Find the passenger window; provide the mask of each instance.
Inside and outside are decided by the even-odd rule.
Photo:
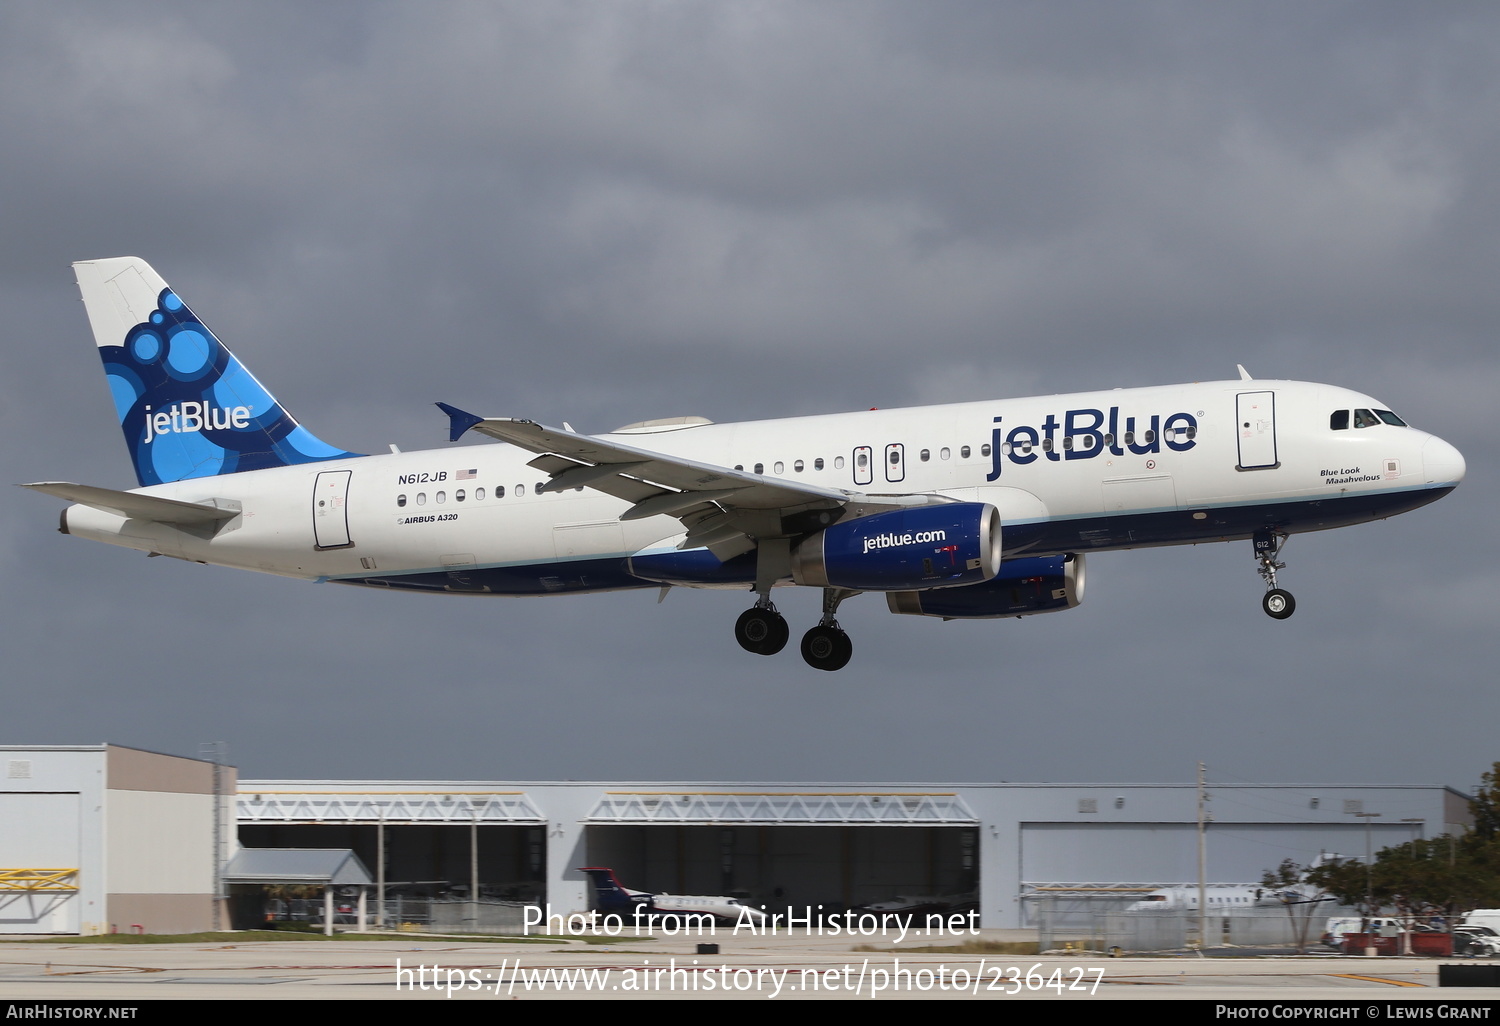
[[[466,497],[466,492],[462,489],[457,489],[454,496],[456,502],[463,502]]]
[[[804,471],[804,461],[799,459],[794,462],[793,468],[795,472],[800,473]]]
[[[484,488],[476,488],[474,491],[474,502],[484,502]]]
[[[939,455],[942,460],[949,460],[951,457],[951,450],[947,447],[943,447],[940,451]]]
[[[446,493],[443,491],[438,491],[435,496],[435,501],[439,504],[445,503],[446,499]]]
[[[889,453],[889,461],[892,466],[896,466],[900,464],[901,460],[901,451],[893,447]]]
[[[960,450],[960,457],[963,459],[969,459],[971,454],[971,448],[967,445],[963,445]]]
[[[417,493],[416,498],[416,505],[421,506],[425,505],[426,499],[425,493]]]
[[[1381,423],[1369,409],[1356,409],[1354,413],[1355,428],[1366,428]]]
[[[497,499],[504,498],[506,493],[506,490],[504,486],[497,486],[494,494]]]
[[[841,456],[836,456],[834,464],[835,469],[843,469],[845,464],[845,459]]]
[[[1135,440],[1134,432],[1127,431],[1124,436],[1125,445],[1130,445],[1134,444]]]
[[[514,491],[516,496],[520,497],[525,495],[525,484],[517,484]]]
[[[920,461],[925,462],[930,461],[931,454],[929,449],[921,449],[919,455]]]
[[[1144,434],[1145,443],[1149,445],[1155,442],[1156,439],[1155,430],[1148,429]]]
[[[741,464],[736,464],[734,468],[737,471],[743,471],[745,467]]]
[[[536,482],[534,494],[538,495],[543,494],[543,490],[545,482]]]
[[[824,458],[816,458],[814,462],[814,469],[818,471],[824,470]]]
[[[1052,452],[1054,447],[1053,443],[1053,439],[1049,437],[1042,440],[1042,447],[1044,452]]]
[[[1104,445],[1113,448],[1115,444],[1115,437],[1113,433],[1106,433],[1104,437]]]
[[[764,465],[761,463],[756,463],[754,466],[754,473],[761,476],[764,472]]]
[[[1063,448],[1070,451],[1073,447],[1073,436],[1065,436],[1063,439]]]
[[[1330,417],[1330,430],[1346,430],[1349,426],[1349,410],[1337,410],[1332,413]]]
[[[402,494],[397,496],[397,503],[398,507],[405,507],[407,502],[407,498],[405,494]]]
[[[981,455],[988,458],[991,454],[991,447],[989,443],[986,443],[981,445]]]

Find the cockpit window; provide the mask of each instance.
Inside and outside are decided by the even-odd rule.
[[[1371,410],[1365,409],[1355,409],[1354,414],[1355,428],[1365,428],[1378,425],[1380,421]]]
[[[1405,422],[1391,411],[1378,409],[1374,411],[1380,419],[1385,423],[1394,426],[1408,426]]]
[[[1349,426],[1349,410],[1337,410],[1332,413],[1330,419],[1330,430],[1346,430]]]

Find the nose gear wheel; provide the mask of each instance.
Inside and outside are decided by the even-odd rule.
[[[1277,571],[1285,569],[1286,564],[1277,560],[1281,550],[1289,538],[1287,534],[1269,529],[1264,529],[1254,534],[1253,543],[1258,572],[1266,583],[1267,590],[1262,602],[1264,611],[1274,619],[1285,619],[1291,616],[1295,610],[1295,600],[1291,594],[1278,586]]]

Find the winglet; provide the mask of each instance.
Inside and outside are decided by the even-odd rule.
[[[483,422],[485,419],[441,402],[437,402],[436,405],[450,417],[450,441],[456,442],[472,427]]]

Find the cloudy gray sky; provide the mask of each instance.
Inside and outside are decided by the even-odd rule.
[[[14,3],[0,5],[0,375],[1,480],[134,484],[68,263],[129,252],[148,258],[315,434],[356,452],[443,446],[446,422],[432,401],[600,431],[645,418],[697,413],[719,421],[1231,377],[1238,361],[1260,377],[1327,381],[1366,391],[1466,453],[1468,481],[1440,504],[1382,523],[1293,539],[1286,552],[1298,615],[1283,623],[1264,617],[1249,544],[1090,555],[1087,602],[1065,615],[970,624],[890,616],[877,595],[841,609],[857,655],[838,675],[740,652],[730,632],[745,595],[655,591],[562,599],[451,600],[326,587],[152,558],[55,534],[57,502],[13,488],[0,494],[5,666],[0,742],[114,742],[179,753],[220,738],[248,776],[780,780],[1189,780],[1200,758],[1218,780],[1473,783],[1499,756],[1496,438],[1483,427],[1499,390],[1500,8],[1476,3],[405,3]],[[796,632],[816,618],[817,593],[778,593]]]

